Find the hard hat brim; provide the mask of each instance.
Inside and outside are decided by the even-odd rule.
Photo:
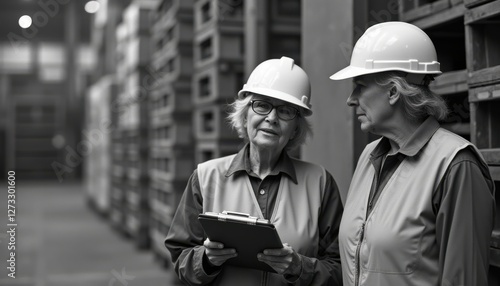
[[[443,72],[437,71],[432,72],[428,71],[422,71],[410,70],[403,68],[393,68],[395,67],[384,69],[369,69],[352,66],[349,66],[328,77],[332,80],[341,80],[369,74],[392,71],[400,71],[409,73],[420,74],[428,74],[436,76],[441,74]]]

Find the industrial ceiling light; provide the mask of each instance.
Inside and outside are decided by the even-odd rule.
[[[32,19],[31,17],[27,15],[24,15],[20,17],[18,22],[20,27],[24,28],[25,29],[30,27],[32,23]]]
[[[100,6],[100,3],[97,1],[88,1],[85,5],[85,11],[88,13],[96,13],[98,10]]]

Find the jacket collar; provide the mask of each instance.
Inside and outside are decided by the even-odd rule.
[[[233,159],[225,175],[227,177],[234,175],[235,173],[245,171],[248,175],[253,174],[250,163],[249,153],[250,149],[250,145],[248,142],[236,155]],[[297,185],[297,179],[296,175],[295,168],[291,159],[285,150],[283,150],[274,169],[272,171],[270,175],[276,175],[280,173],[283,173],[289,176],[292,181]]]
[[[410,137],[400,148],[398,152],[406,156],[411,157],[416,155],[427,143],[431,139],[434,134],[440,127],[438,122],[433,116],[429,116],[415,131]],[[383,137],[371,154],[371,157],[374,158],[379,157],[387,153],[390,149],[390,145],[389,140],[385,137]]]

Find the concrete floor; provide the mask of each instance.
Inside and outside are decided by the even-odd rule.
[[[175,285],[175,276],[171,271],[161,266],[150,250],[137,250],[132,242],[112,229],[108,221],[100,217],[87,206],[83,187],[77,184],[39,183],[16,182],[16,214],[17,226],[15,239],[16,253],[16,279],[8,278],[7,261],[10,252],[8,249],[10,238],[7,234],[7,182],[0,182],[0,285],[5,286],[15,285],[32,286],[84,286],[130,286],[139,285],[144,286]]]

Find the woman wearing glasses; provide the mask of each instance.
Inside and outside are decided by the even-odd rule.
[[[338,189],[333,177],[323,167],[289,157],[288,151],[303,144],[312,131],[305,117],[312,114],[310,103],[310,84],[307,74],[289,58],[266,60],[255,68],[233,104],[228,119],[246,144],[237,154],[205,162],[199,165],[192,175],[185,190],[165,243],[171,254],[176,273],[183,282],[192,285],[290,285],[341,285],[340,263],[337,239],[339,225],[343,209]],[[283,249],[268,249],[258,254],[258,259],[272,267],[277,273],[237,267],[224,263],[239,254],[233,249],[227,248],[221,243],[207,239],[197,218],[199,214],[207,211],[220,212],[225,210],[245,213],[268,220],[275,225],[283,243]]]

